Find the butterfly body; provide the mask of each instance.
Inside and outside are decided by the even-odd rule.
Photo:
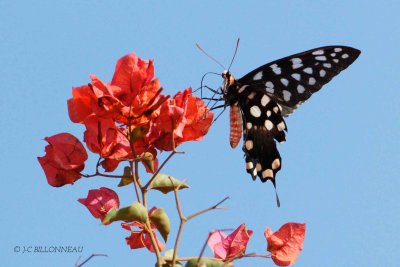
[[[276,141],[281,143],[285,141],[287,128],[284,118],[288,116],[314,93],[320,90],[322,86],[330,81],[333,77],[353,63],[360,53],[357,49],[345,46],[326,46],[295,54],[264,65],[254,70],[237,80],[226,70],[221,74],[224,80],[221,90],[226,106],[230,106],[230,122],[231,126],[230,143],[233,148],[237,146],[240,140],[241,133],[243,132],[243,150],[245,154],[246,170],[252,177],[254,181],[258,175],[262,183],[271,180],[275,187],[275,176],[281,168],[281,157],[276,146]]]

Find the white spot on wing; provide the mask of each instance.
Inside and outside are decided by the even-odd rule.
[[[270,88],[274,88],[274,84],[272,82],[268,81],[265,83],[266,88],[267,87]]]
[[[249,85],[243,85],[243,86],[239,88],[238,93],[242,93]]]
[[[262,172],[263,179],[264,178],[268,178],[266,177],[270,178],[273,178],[273,171],[270,169],[266,169],[266,170]]]
[[[273,128],[273,124],[270,120],[266,120],[264,124],[267,130],[269,131]]]
[[[275,159],[272,163],[272,169],[275,170],[279,168],[280,166],[280,161],[278,157],[277,159]]]
[[[300,81],[301,77],[301,75],[297,73],[294,73],[291,75],[295,80]]]
[[[278,107],[274,107],[273,109],[274,113],[278,113],[279,109]]]
[[[283,78],[280,79],[280,80],[283,85],[287,86],[289,83],[289,81],[287,79]]]
[[[293,69],[297,69],[303,66],[304,65],[300,63],[298,64],[293,64],[292,67]]]
[[[250,110],[251,115],[257,118],[261,116],[261,111],[259,107],[254,105],[254,106],[251,107]]]
[[[312,74],[313,71],[312,68],[308,67],[304,69],[303,72],[310,74]]]
[[[246,124],[246,128],[249,129],[253,128],[252,127],[252,123],[251,122],[247,122]]]
[[[256,176],[257,174],[257,170],[255,169],[253,169],[253,176]]]
[[[336,55],[336,53],[331,53],[330,55],[331,57],[335,57]]]
[[[262,167],[260,163],[258,163],[257,162],[256,167],[257,172],[261,171],[262,169]]]
[[[278,75],[281,74],[281,69],[279,68],[275,68],[277,69],[273,69],[274,73]]]
[[[282,91],[284,100],[287,102],[289,101],[291,97],[291,93],[289,91],[285,90]]]
[[[293,64],[297,64],[302,63],[302,60],[299,58],[293,58],[289,60],[292,61]]]
[[[248,151],[252,149],[253,147],[253,141],[252,140],[248,140],[245,142],[245,146]]]
[[[310,85],[314,85],[316,82],[315,78],[311,77],[309,79],[309,83]]]
[[[248,169],[248,170],[253,168],[254,166],[252,162],[246,162],[246,169]]]
[[[253,99],[255,97],[256,93],[257,92],[252,92],[248,95],[248,99]]]
[[[284,122],[283,121],[281,122],[277,125],[277,127],[279,131],[283,131],[286,127]]]
[[[334,52],[341,52],[342,50],[342,48],[336,48],[335,47]]]
[[[321,71],[320,69],[319,75],[320,73],[320,77],[324,77],[326,75],[326,71],[322,69]]]
[[[331,68],[332,65],[329,63],[323,63],[323,66],[326,68]]]
[[[337,63],[340,61],[337,59],[333,59],[334,62]]]
[[[272,94],[274,93],[274,85],[271,81],[267,81],[265,84],[266,88],[266,91]]]
[[[321,61],[325,61],[328,59],[324,56],[318,56],[314,58],[317,60]]]
[[[278,75],[281,74],[281,70],[278,66],[277,64],[272,64],[274,65],[270,65],[270,67],[274,73]]]
[[[267,95],[263,95],[262,99],[261,100],[261,105],[265,107],[268,103],[269,103],[270,99]]]
[[[258,73],[254,75],[253,80],[258,80],[262,79],[262,75],[263,75],[262,71],[258,72]]]
[[[297,87],[297,89],[298,93],[302,94],[303,92],[304,94],[305,88],[304,86],[299,84]]]
[[[271,111],[269,110],[268,109],[266,113],[267,117],[270,117],[271,115]]]
[[[318,50],[311,53],[314,55],[323,55],[324,53],[324,51],[322,50]]]
[[[348,58],[350,56],[347,54],[343,54],[342,57],[344,59]]]

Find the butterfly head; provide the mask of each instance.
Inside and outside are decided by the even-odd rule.
[[[234,76],[228,71],[230,70],[224,70],[222,74],[221,75],[223,78],[223,84],[222,88],[225,95],[227,92],[229,87],[235,83],[235,81]]]

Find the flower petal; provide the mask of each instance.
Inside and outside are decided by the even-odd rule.
[[[264,234],[267,240],[268,244],[267,250],[271,252],[273,261],[279,266],[288,266],[294,263],[302,250],[305,234],[306,225],[298,223],[285,223],[278,231],[274,233],[268,228],[266,230]]]

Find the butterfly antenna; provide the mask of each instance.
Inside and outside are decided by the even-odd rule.
[[[240,38],[238,38],[236,45],[235,51],[230,64],[228,70],[229,71],[232,65],[234,60],[237,53],[238,47],[240,40]]]
[[[205,52],[205,50],[201,48],[199,44],[196,43],[196,47],[208,57],[220,66],[225,70],[226,68],[217,60],[213,57],[209,55],[209,54]]]

